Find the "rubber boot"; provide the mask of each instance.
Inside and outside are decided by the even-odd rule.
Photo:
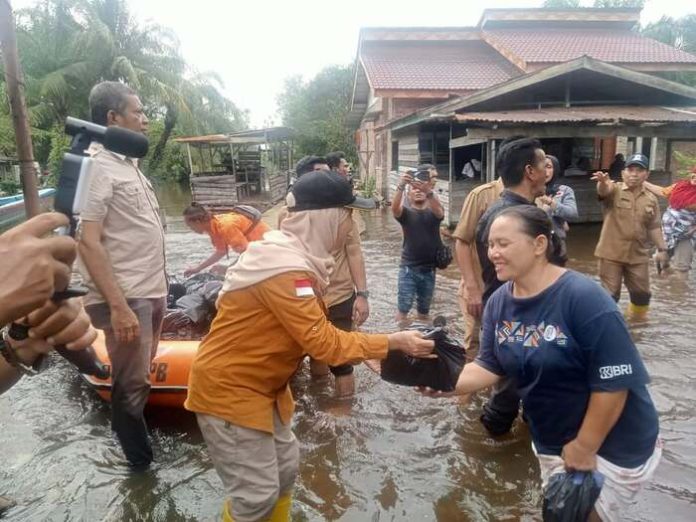
[[[288,522],[290,519],[290,514],[292,499],[291,493],[287,493],[279,498],[274,507],[274,509],[267,521],[268,522]],[[234,522],[231,512],[229,501],[225,501],[224,504],[222,522]]]
[[[287,522],[290,520],[290,516],[292,500],[292,493],[287,493],[281,496],[276,503],[273,512],[267,522]]]
[[[631,319],[645,319],[647,316],[649,308],[649,305],[637,305],[633,303],[629,303],[627,310],[627,317]]]
[[[234,520],[231,514],[231,510],[229,501],[225,500],[223,510],[222,522],[234,522]]]

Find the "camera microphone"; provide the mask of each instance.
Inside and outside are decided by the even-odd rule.
[[[143,134],[120,127],[112,126],[106,127],[90,122],[71,117],[66,118],[65,130],[68,135],[75,136],[81,135],[88,139],[87,144],[91,141],[97,141],[103,144],[105,148],[114,152],[133,158],[142,158],[148,153],[149,143],[147,137]]]

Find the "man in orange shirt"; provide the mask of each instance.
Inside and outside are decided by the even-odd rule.
[[[288,216],[282,220],[280,230],[267,233],[262,241],[253,242],[237,263],[228,270],[218,302],[218,311],[209,333],[202,342],[192,364],[185,407],[196,414],[209,454],[229,496],[224,508],[223,520],[240,522],[289,520],[292,487],[299,468],[299,446],[290,428],[294,406],[289,381],[306,354],[332,365],[386,357],[388,350],[400,350],[412,356],[426,357],[435,347],[417,331],[396,332],[388,335],[341,331],[328,321],[321,296],[329,284],[329,275],[335,262],[331,253],[341,248],[353,226],[349,207],[362,208],[369,203],[355,197],[349,183],[336,173],[308,172],[298,179],[287,198]]]
[[[214,215],[201,205],[194,202],[185,209],[183,214],[186,225],[195,232],[201,234],[207,233],[210,237],[212,243],[215,248],[215,252],[199,265],[184,270],[184,276],[188,277],[203,270],[219,261],[227,254],[229,248],[240,254],[246,250],[250,242],[262,239],[263,235],[270,230],[269,226],[258,220],[253,220],[249,217],[239,212],[232,212],[220,215]]]

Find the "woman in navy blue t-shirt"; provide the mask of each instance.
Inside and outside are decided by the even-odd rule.
[[[595,509],[600,520],[620,520],[641,486],[650,479],[661,457],[657,414],[646,387],[649,377],[615,302],[599,285],[584,275],[550,264],[549,260],[560,245],[552,232],[552,223],[543,210],[530,206],[516,206],[501,212],[491,224],[488,255],[495,267],[498,279],[507,282],[491,296],[484,310],[480,351],[476,361],[466,365],[459,378],[455,394],[466,394],[494,385],[504,375],[516,380],[529,424],[534,450],[539,458],[544,486],[551,474],[567,469],[584,470],[597,469],[605,475],[605,483]],[[443,396],[447,394],[425,390],[426,395]]]

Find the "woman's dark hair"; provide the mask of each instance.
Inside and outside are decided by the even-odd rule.
[[[554,233],[552,221],[545,211],[533,205],[517,205],[503,210],[495,217],[494,221],[504,216],[516,218],[520,223],[522,232],[532,238],[542,235],[547,238],[548,244],[546,254],[547,260],[556,265],[563,266],[560,262],[562,258],[563,247],[561,239]]]
[[[553,168],[553,175],[551,179],[547,182],[546,187],[546,195],[553,196],[557,191],[558,181],[561,171],[559,160],[555,156],[546,154],[546,158],[551,161]]]
[[[192,202],[189,206],[184,209],[183,214],[184,217],[190,220],[197,221],[206,221],[210,219],[212,215],[205,207],[200,204],[196,202]]]

